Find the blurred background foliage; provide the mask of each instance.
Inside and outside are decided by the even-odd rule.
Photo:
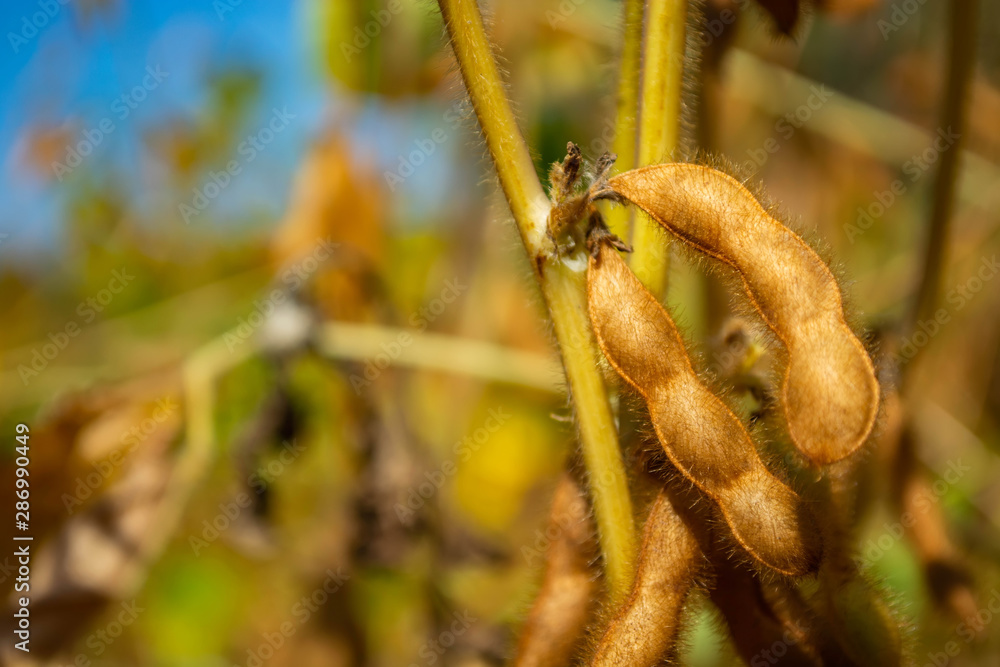
[[[32,432],[33,659],[69,665],[501,665],[537,585],[549,497],[573,449],[574,434],[538,295],[468,112],[434,4],[425,0],[185,1],[80,0],[70,4],[10,2],[0,12],[10,48],[2,57],[0,292],[3,302],[0,432],[7,434],[0,480],[13,481],[14,425],[25,421]],[[785,39],[758,7],[713,0],[707,4],[706,54],[686,98],[690,143],[758,182],[838,266],[859,324],[872,332],[900,317],[914,289],[933,175],[905,168],[931,144],[943,87],[943,1],[826,0]],[[938,478],[958,459],[968,468],[939,498],[953,540],[975,576],[980,607],[1000,593],[1000,356],[1000,289],[985,278],[932,338],[919,371],[921,462]],[[621,3],[610,0],[506,0],[486,4],[521,124],[541,173],[575,140],[590,160],[611,146]],[[997,250],[1000,141],[1000,4],[982,2],[980,45],[945,291],[965,284]],[[913,630],[913,654],[918,661],[953,640],[963,647],[954,664],[994,664],[1000,655],[1000,624],[967,645],[954,618],[932,607],[917,557],[906,539],[880,540],[899,518],[886,511],[866,518],[860,548],[878,547],[871,564]],[[681,252],[672,264],[669,303],[710,364],[720,329],[697,264]],[[698,598],[684,664],[724,665],[736,660],[718,622]],[[523,353],[518,366],[501,357],[466,375],[450,366],[466,341]],[[218,371],[213,402],[190,394],[189,375],[203,360]],[[193,411],[210,413],[208,458],[190,457]],[[899,178],[906,188],[875,216],[873,206]],[[122,600],[140,610],[118,634]],[[440,333],[454,336],[426,353],[419,342]],[[303,317],[321,341],[294,338]],[[820,85],[832,93],[814,109],[808,99]],[[858,235],[859,207],[874,218]],[[28,663],[5,644],[4,661]],[[169,75],[146,86],[149,67]],[[292,347],[267,342],[292,335]]]

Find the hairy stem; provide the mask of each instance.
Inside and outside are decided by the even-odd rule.
[[[598,363],[599,354],[589,325],[584,292],[586,263],[581,257],[561,258],[552,254],[552,245],[545,233],[550,204],[543,191],[506,95],[475,0],[438,0],[454,52],[503,189],[542,288],[559,345],[579,426],[581,444],[590,479],[590,491],[612,600],[619,601],[627,595],[631,582],[635,543],[633,517],[624,466],[618,444],[616,430]]]
[[[495,61],[476,2],[469,0],[438,0],[456,58],[499,178],[500,185],[509,204],[526,249],[531,257],[540,256],[547,247],[546,226],[550,204],[537,177],[528,148],[519,130]]]
[[[611,597],[615,603],[625,599],[631,586],[635,551],[635,541],[632,506],[612,413],[598,365],[598,353],[590,326],[586,306],[584,270],[558,261],[545,272],[542,284],[562,354],[579,428],[584,460],[589,476],[588,482],[593,502]]]
[[[964,139],[967,101],[976,55],[976,2],[957,1],[949,4],[949,60],[946,89],[941,114],[940,128],[954,132],[958,137],[955,144],[942,153],[934,184],[933,199],[927,240],[923,260],[923,273],[909,318],[904,327],[904,334],[909,335],[914,331],[920,321],[932,318],[938,303],[942,276],[946,261],[946,251],[950,230],[961,148]],[[913,366],[911,358],[909,367]]]
[[[616,105],[616,119],[613,151],[618,157],[614,168],[616,172],[629,170],[636,166],[637,138],[636,134],[642,49],[643,17],[643,0],[624,0],[624,27],[623,40]],[[624,239],[631,238],[634,213],[632,207],[621,207],[607,208],[605,215],[609,227],[613,233]]]
[[[676,158],[680,134],[681,102],[686,44],[685,39],[688,0],[646,0],[638,128],[637,167],[646,166]],[[640,221],[634,227],[632,239],[635,250],[631,260],[631,267],[647,288],[660,298],[664,297],[669,261],[669,248],[663,241],[654,221],[644,214],[639,214]]]

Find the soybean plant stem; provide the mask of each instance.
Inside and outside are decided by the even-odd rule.
[[[677,158],[680,132],[681,103],[686,45],[687,0],[646,0],[638,125],[637,166],[645,166]],[[631,260],[631,267],[650,291],[660,298],[664,297],[669,261],[669,247],[664,244],[656,223],[644,214],[639,214],[633,232],[632,241],[635,250]]]
[[[976,1],[960,0],[949,4],[949,20],[947,88],[943,98],[940,127],[954,132],[958,137],[956,143],[942,153],[934,184],[933,199],[928,234],[923,257],[923,271],[909,319],[905,324],[903,335],[910,336],[921,321],[932,318],[937,307],[941,281],[947,257],[947,246],[949,238],[961,149],[965,132],[967,100],[975,62],[976,50]],[[907,367],[914,366],[912,358]]]
[[[556,255],[545,232],[551,204],[545,195],[511,108],[475,0],[438,0],[455,56],[510,208],[541,286],[555,330],[579,427],[581,445],[590,480],[590,491],[598,528],[611,600],[617,602],[625,598],[631,584],[635,542],[631,501],[612,414],[598,364],[600,355],[589,326],[584,290],[586,262],[579,257],[563,258]]]
[[[643,0],[624,0],[624,27],[618,89],[616,104],[616,117],[613,150],[617,157],[615,168],[616,173],[636,167],[637,138],[636,134],[642,49]],[[613,233],[626,240],[631,239],[634,214],[632,207],[621,206],[607,209],[605,215],[609,227]]]

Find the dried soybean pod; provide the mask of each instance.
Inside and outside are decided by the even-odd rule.
[[[596,598],[597,586],[595,575],[589,565],[595,555],[592,526],[587,502],[579,486],[568,473],[564,473],[557,486],[550,511],[549,531],[557,536],[548,547],[542,585],[523,628],[513,666],[518,667],[557,667],[570,664],[578,643],[582,637],[591,611],[591,601]]]
[[[841,460],[859,448],[869,436],[877,413],[879,388],[869,356],[845,320],[840,289],[828,266],[802,239],[768,213],[742,184],[724,172],[698,165],[673,162],[629,171],[610,179],[609,186],[618,195],[640,207],[685,242],[733,267],[740,274],[750,301],[787,349],[788,361],[781,389],[781,401],[791,437],[798,450],[814,463],[822,465]]]
[[[861,573],[855,571],[838,576],[820,575],[826,595],[823,605],[831,631],[853,663],[867,667],[891,667],[904,664],[903,634],[898,620],[876,587]]]
[[[657,437],[671,463],[717,505],[736,541],[759,562],[786,575],[803,575],[818,566],[820,546],[798,495],[767,471],[742,423],[696,376],[676,326],[655,297],[641,283],[610,244],[613,238],[596,228],[590,238],[591,252],[588,270],[588,304],[592,326],[603,353],[617,373],[645,399]]]
[[[704,556],[695,535],[672,506],[666,491],[661,490],[652,505],[644,527],[634,585],[627,600],[611,621],[597,645],[596,651],[590,663],[591,667],[642,667],[660,665],[672,652],[679,629],[684,603],[705,563]]]
[[[785,639],[807,648],[810,655],[817,656],[821,664],[848,667],[859,667],[858,663],[850,658],[830,632],[827,624],[805,600],[798,589],[791,581],[758,581],[760,591],[768,607],[786,630]]]
[[[710,599],[724,616],[732,640],[740,656],[750,665],[766,663],[765,656],[777,658],[783,666],[814,666],[822,664],[815,648],[805,644],[802,628],[786,626],[768,605],[763,595],[760,583],[750,572],[740,569],[720,554],[714,554],[712,559],[715,581],[713,588],[709,591]]]

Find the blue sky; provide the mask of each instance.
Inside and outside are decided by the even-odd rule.
[[[4,101],[0,115],[0,232],[9,236],[0,242],[0,258],[8,261],[57,248],[65,212],[63,190],[58,183],[47,182],[24,169],[20,158],[25,129],[33,125],[54,126],[69,121],[77,122],[76,139],[110,117],[115,128],[80,168],[123,179],[134,207],[164,204],[142,183],[139,158],[142,132],[165,118],[196,115],[206,102],[206,72],[249,63],[264,74],[261,98],[243,129],[248,133],[264,126],[276,108],[285,108],[297,118],[212,205],[216,221],[237,210],[263,212],[277,221],[285,207],[294,170],[310,144],[342,101],[324,73],[311,36],[317,33],[311,2],[278,2],[257,0],[181,0],[169,2],[119,0],[112,11],[98,12],[88,21],[82,20],[74,0],[63,6],[56,0],[18,0],[0,4],[0,95]],[[454,100],[396,100],[390,103],[371,96],[351,101],[356,113],[348,130],[363,161],[376,164],[380,172],[396,169],[400,158],[442,124],[442,113]],[[456,174],[456,157],[462,142],[451,140],[392,196],[392,206],[411,220],[438,218]],[[120,96],[143,82],[148,66],[168,74],[127,117],[119,120]],[[33,34],[25,29],[25,20],[42,26]],[[452,137],[456,128],[446,127]]]
[[[248,123],[248,131],[266,123],[274,107],[286,107],[297,119],[251,167],[252,174],[240,179],[242,192],[226,193],[234,198],[259,197],[280,212],[293,169],[318,125],[329,94],[304,39],[302,7],[299,3],[245,0],[221,17],[213,0],[165,2],[121,2],[113,12],[101,13],[84,26],[78,12],[53,0],[18,1],[0,6],[0,25],[4,38],[0,51],[0,95],[4,101],[0,118],[0,154],[3,158],[0,182],[0,231],[37,249],[49,245],[57,238],[61,213],[60,188],[27,174],[18,162],[24,128],[34,123],[57,125],[71,118],[79,122],[79,133],[98,127],[102,120],[111,118],[115,129],[87,160],[114,165],[130,179],[142,129],[165,117],[195,114],[204,100],[206,67],[218,68],[237,63],[251,63],[264,71],[262,98]],[[126,118],[119,117],[123,106],[114,100],[143,82],[148,66],[168,74]],[[24,27],[26,18],[44,26],[34,35]],[[54,17],[42,15],[44,5]]]

